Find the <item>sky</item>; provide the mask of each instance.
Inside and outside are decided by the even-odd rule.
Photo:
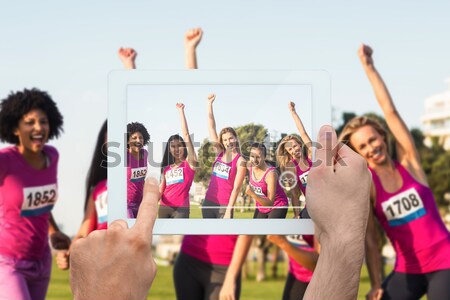
[[[80,1],[74,2],[46,1],[0,2],[0,38],[0,100],[13,91],[34,87],[48,91],[56,101],[64,117],[64,134],[59,140],[49,142],[60,151],[59,179],[60,199],[54,210],[55,217],[67,233],[74,235],[81,221],[84,196],[84,182],[98,131],[107,114],[107,75],[111,70],[123,68],[116,54],[119,47],[133,47],[138,51],[137,64],[138,69],[184,69],[183,35],[187,29],[200,26],[205,32],[198,50],[199,67],[203,69],[292,69],[325,70],[331,75],[333,115],[336,125],[343,111],[352,111],[358,114],[371,111],[380,113],[370,86],[363,72],[356,54],[359,45],[363,42],[373,47],[375,64],[386,82],[398,109],[409,127],[421,127],[420,118],[424,111],[424,99],[447,90],[444,80],[450,76],[449,1],[425,1],[379,1],[368,3],[360,1],[232,1],[192,1]]]

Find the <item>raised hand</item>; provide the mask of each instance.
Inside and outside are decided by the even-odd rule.
[[[291,101],[288,103],[288,107],[290,111],[291,112],[295,112],[295,103]]]
[[[189,30],[185,33],[185,37],[184,41],[186,49],[187,48],[196,48],[200,42],[202,37],[203,32],[201,28],[195,28]]]
[[[208,96],[208,102],[212,104],[214,101],[216,97],[215,94],[211,94],[209,95]]]
[[[374,64],[372,56],[373,52],[372,48],[370,46],[363,44],[362,43],[358,50],[358,55],[360,59],[363,66],[366,67],[370,67]]]
[[[136,68],[135,64],[135,60],[137,56],[137,52],[132,48],[120,48],[118,52],[119,57],[123,64],[126,69],[134,69]]]
[[[177,103],[176,106],[177,110],[180,111],[180,112],[184,110],[185,106],[183,103]]]

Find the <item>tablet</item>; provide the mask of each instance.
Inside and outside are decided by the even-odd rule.
[[[125,219],[131,227],[135,220],[130,212],[129,185],[133,178],[138,181],[150,176],[169,184],[188,179],[187,170],[167,177],[161,167],[169,137],[177,134],[182,136],[181,118],[175,104],[183,103],[191,140],[197,156],[197,164],[191,168],[189,164],[183,167],[195,170],[195,177],[189,190],[188,217],[176,218],[157,218],[154,228],[154,234],[313,234],[314,228],[311,219],[294,219],[289,189],[294,186],[285,184],[291,179],[289,171],[280,173],[279,168],[274,170],[277,174],[278,184],[285,187],[287,205],[272,207],[261,205],[257,208],[256,201],[244,193],[251,174],[247,173],[237,197],[231,219],[205,217],[205,211],[224,208],[220,204],[212,205],[210,200],[205,198],[213,173],[223,179],[227,176],[226,159],[223,159],[225,169],[216,167],[219,153],[212,151],[209,137],[207,104],[209,95],[215,94],[213,106],[217,132],[226,127],[231,127],[237,132],[240,154],[249,162],[249,147],[255,142],[265,145],[267,166],[277,168],[276,150],[281,139],[287,135],[299,134],[287,104],[292,101],[310,137],[315,140],[321,125],[331,123],[330,76],[324,71],[251,70],[218,70],[148,71],[134,70],[130,71],[112,71],[108,78],[108,217],[109,222],[119,219]],[[144,147],[146,164],[133,168],[128,150],[127,123],[141,123],[149,133],[149,142]],[[287,210],[285,218],[255,218],[255,211],[267,212],[273,210]],[[162,201],[159,206],[177,211],[179,207],[173,207]],[[219,188],[217,194],[221,194],[224,188]],[[301,202],[301,209],[304,205],[304,196]]]

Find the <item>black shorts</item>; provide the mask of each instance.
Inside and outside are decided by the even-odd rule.
[[[386,278],[382,285],[383,291],[383,300],[388,300],[393,299],[397,300],[410,299],[420,299],[423,295],[427,295],[428,300],[433,300],[450,299],[450,269],[447,269],[423,274],[412,274],[393,272]]]
[[[190,208],[188,207],[180,207],[164,206],[160,205],[159,207],[158,216],[160,218],[189,218],[190,212]]]
[[[292,273],[288,273],[288,277],[287,277],[283,293],[283,300],[299,300],[303,299],[303,297],[306,291],[307,285],[308,287],[309,282],[305,282],[297,280]]]
[[[205,198],[202,204],[202,214],[203,218],[223,218],[226,212],[227,206],[216,203],[206,199]],[[231,217],[232,219],[233,217],[233,212],[232,210]]]
[[[224,281],[228,266],[210,264],[199,260],[184,253],[180,252],[175,262],[173,274],[177,300],[218,300],[221,289]],[[241,276],[239,275],[236,281],[236,289],[235,298],[238,300],[240,296],[241,282]]]
[[[280,208],[275,208],[271,210],[271,211],[267,213],[263,213],[256,209],[255,210],[253,218],[256,219],[272,219],[276,218],[283,219],[286,217],[288,209],[287,207],[284,207]]]

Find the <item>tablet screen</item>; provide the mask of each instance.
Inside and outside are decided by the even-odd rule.
[[[304,209],[304,195],[308,166],[301,163],[293,170],[291,154],[308,156],[307,147],[295,148],[296,137],[302,145],[302,140],[291,112],[292,102],[306,132],[311,138],[315,137],[320,126],[330,120],[329,78],[325,72],[315,71],[197,71],[140,71],[111,73],[109,80],[108,147],[109,219],[126,218],[131,225],[138,211],[145,177],[152,176],[159,180],[161,187],[158,216],[155,226],[155,234],[265,234],[274,233],[285,234],[312,233],[313,225],[309,219],[295,219],[295,213]],[[186,136],[186,128],[183,124],[187,125],[189,137]]]

